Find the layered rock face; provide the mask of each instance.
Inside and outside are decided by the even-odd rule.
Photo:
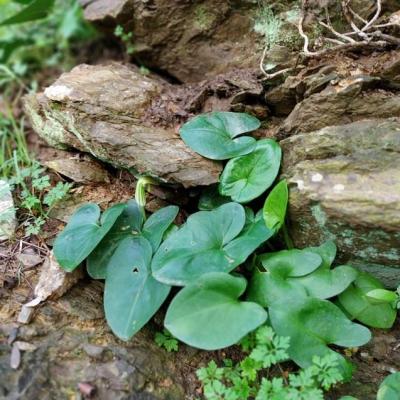
[[[281,141],[284,156],[282,171],[290,186],[290,208],[291,234],[296,246],[301,247],[319,244],[325,240],[334,239],[339,249],[339,262],[351,264],[375,274],[391,287],[395,287],[399,284],[400,249],[400,118],[365,120],[344,125],[331,126],[316,131],[295,135]]]
[[[122,64],[112,64],[107,66],[98,66],[80,65],[68,73],[64,74],[41,94],[28,97],[25,103],[26,109],[31,119],[33,128],[53,146],[64,148],[72,147],[88,153],[117,167],[131,169],[139,173],[154,176],[165,182],[181,184],[186,187],[216,183],[222,168],[220,164],[203,158],[186,147],[174,130],[157,127],[145,120],[145,114],[154,99],[160,96],[162,86],[160,82],[147,78]]]
[[[212,0],[196,1],[168,0],[145,1],[139,0],[97,0],[89,2],[85,1],[86,7],[84,12],[85,18],[103,28],[114,28],[118,23],[133,34],[135,48],[135,57],[149,67],[163,70],[182,82],[192,82],[199,81],[234,68],[242,68],[255,66],[263,50],[263,44],[253,30],[254,19],[260,7],[257,2],[242,0],[216,2]]]

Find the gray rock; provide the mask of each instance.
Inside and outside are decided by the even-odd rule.
[[[199,2],[172,0],[143,1],[139,0],[94,0],[85,8],[84,13],[87,20],[95,23],[100,27],[112,29],[118,24],[122,25],[126,32],[132,32],[135,49],[135,56],[148,67],[161,69],[183,82],[199,81],[234,68],[256,67],[264,46],[260,36],[254,32],[254,18],[260,10],[257,2],[241,0],[233,2],[217,2],[210,0]]]
[[[126,400],[130,399],[179,400],[185,398],[185,391],[181,381],[181,374],[174,355],[158,347],[154,342],[154,333],[146,328],[128,342],[119,341],[109,330],[103,318],[96,315],[89,317],[86,310],[90,308],[98,308],[101,317],[102,303],[102,286],[93,281],[89,283],[82,282],[72,291],[71,296],[64,296],[63,301],[74,301],[72,314],[60,305],[60,300],[45,303],[38,311],[37,318],[27,327],[21,327],[18,337],[29,343],[32,351],[25,351],[20,355],[20,342],[14,342],[15,354],[12,367],[10,363],[11,348],[7,346],[1,349],[0,358],[0,398],[7,400],[21,400],[44,399],[49,400],[70,398],[77,396],[78,384],[85,382],[96,388],[95,398],[99,400]],[[101,357],[97,357],[97,351],[88,350],[87,344],[106,349]],[[0,340],[6,339],[0,329]],[[0,313],[0,326],[4,322]],[[84,351],[82,343],[86,343]]]
[[[389,286],[396,287],[400,279],[400,118],[393,118],[385,120],[367,120],[344,125],[328,127],[317,131],[296,135],[281,141],[283,152],[283,174],[288,180],[290,187],[290,203],[289,212],[291,224],[291,234],[296,246],[301,247],[320,244],[327,239],[334,239],[339,249],[339,262],[351,264],[368,271],[380,278]]]
[[[140,173],[156,177],[165,182],[180,184],[186,187],[211,184],[217,182],[221,169],[220,163],[208,160],[191,151],[183,142],[174,130],[151,125],[149,118],[145,115],[153,100],[161,95],[163,85],[158,81],[145,77],[129,67],[118,64],[103,66],[79,65],[70,72],[64,74],[41,94],[28,96],[25,100],[25,109],[30,118],[35,131],[51,145],[62,148],[72,147],[91,154],[99,159],[118,167],[131,169]]]
[[[0,180],[0,241],[8,239],[12,237],[15,231],[17,224],[15,212],[14,204],[10,188],[8,184],[5,180]]]
[[[398,93],[385,90],[379,90],[381,85],[379,78],[374,78],[363,76],[355,76],[340,81],[335,85],[331,85],[326,88],[320,93],[313,94],[297,104],[293,110],[279,129],[278,136],[282,138],[295,134],[309,132],[329,126],[343,124],[369,118],[387,118],[400,116],[400,96]]]

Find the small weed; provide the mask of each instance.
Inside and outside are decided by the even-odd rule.
[[[117,25],[114,31],[115,36],[119,37],[124,44],[126,49],[126,53],[131,56],[136,50],[135,46],[133,42],[133,34],[132,32],[126,33],[121,25]]]
[[[287,351],[289,347],[289,338],[277,336],[270,327],[263,326],[240,343],[251,353],[236,365],[230,360],[224,360],[224,367],[218,367],[214,360],[205,367],[198,369],[196,373],[203,386],[204,397],[208,400],[241,400],[252,398],[259,400],[269,399],[284,400],[292,399],[323,400],[323,391],[328,389],[343,379],[337,367],[337,360],[335,355],[328,355],[324,357],[314,356],[313,365],[296,373],[286,373],[278,364],[289,359]],[[269,370],[272,366],[278,366],[282,373],[281,377],[268,378]]]
[[[254,25],[254,31],[259,34],[263,36],[266,44],[269,48],[278,43],[280,39],[280,33],[282,22],[278,17],[276,17],[271,7],[262,7],[259,12]]]
[[[180,349],[179,348],[178,340],[172,336],[172,334],[167,330],[165,329],[164,328],[162,332],[157,332],[155,335],[155,342],[159,347],[163,348],[168,352],[176,352]]]

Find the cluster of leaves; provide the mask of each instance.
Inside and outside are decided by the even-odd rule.
[[[389,328],[393,323],[397,312],[392,305],[372,292],[383,287],[376,279],[349,266],[331,267],[336,254],[336,246],[330,241],[319,247],[300,250],[292,249],[271,253],[255,252],[283,228],[288,199],[288,189],[285,181],[280,182],[269,192],[263,208],[256,213],[250,207],[241,205],[261,196],[273,183],[279,171],[281,151],[277,143],[269,139],[257,141],[243,134],[260,127],[257,118],[241,113],[216,112],[195,117],[182,126],[180,133],[186,144],[205,157],[217,160],[227,160],[217,192],[208,189],[198,204],[202,210],[191,215],[181,227],[177,228],[172,225],[179,208],[171,206],[159,210],[147,219],[144,210],[143,182],[139,182],[136,199],[110,208],[101,215],[99,207],[94,204],[85,205],[76,212],[55,242],[54,252],[60,264],[70,272],[86,259],[88,272],[92,277],[105,280],[104,306],[106,318],[113,332],[122,339],[128,340],[145,325],[166,299],[172,286],[183,287],[170,302],[163,325],[174,337],[194,347],[207,350],[221,349],[232,345],[268,321],[278,335],[291,338],[287,353],[294,362],[306,369],[314,365],[313,359],[335,361],[342,378],[349,379],[353,370],[351,364],[328,346],[357,347],[369,341],[371,334],[367,328],[350,320],[354,319],[374,327]],[[241,267],[250,258],[247,268]],[[267,353],[260,358],[269,360]],[[246,278],[250,274],[249,286]]]
[[[56,204],[66,197],[71,187],[69,183],[58,182],[55,186],[51,187],[50,176],[45,174],[45,169],[41,167],[39,163],[33,162],[31,166],[20,169],[16,158],[14,158],[16,175],[9,179],[9,183],[14,191],[18,193],[18,198],[20,201],[18,205],[20,212],[24,214],[25,226],[25,231],[26,235],[37,235],[48,218],[50,212]]]
[[[84,21],[78,0],[1,0],[2,20],[0,24],[0,86],[16,82],[25,88],[24,78],[30,76],[32,72],[44,67],[51,67],[63,65],[67,67],[72,65],[72,44],[78,40],[81,41],[93,38],[95,33],[92,27]],[[31,82],[31,86],[35,87],[35,82]]]
[[[119,37],[124,44],[126,49],[126,53],[131,56],[136,50],[135,46],[133,42],[133,34],[132,32],[126,33],[121,25],[117,25],[114,31],[115,36]]]
[[[230,360],[224,360],[224,367],[218,367],[214,361],[209,362],[208,366],[197,370],[197,376],[202,383],[204,396],[208,400],[245,400],[250,398],[258,400],[270,399],[275,400],[323,400],[323,390],[329,390],[333,385],[344,380],[338,369],[337,358],[332,354],[321,357],[314,355],[312,365],[295,373],[282,374],[282,377],[269,378],[272,368],[278,364],[289,359],[288,351],[290,339],[286,337],[277,336],[270,326],[262,326],[246,338],[244,350],[250,353],[236,365]]]
[[[174,352],[178,351],[179,347],[178,340],[172,336],[172,334],[166,329],[165,329],[161,332],[157,332],[155,336],[155,342],[158,346],[163,348],[168,352]]]

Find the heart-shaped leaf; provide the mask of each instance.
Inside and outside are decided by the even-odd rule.
[[[244,113],[222,112],[212,112],[214,113],[203,114],[195,117],[183,125],[180,129],[180,135],[186,145],[199,154],[205,157],[216,160],[223,160],[249,153],[254,149],[256,142],[254,138],[246,136],[236,137],[259,128],[260,124],[258,119],[250,115]]]
[[[166,298],[171,288],[157,281],[152,277],[150,266],[152,254],[152,248],[149,242],[143,237],[128,237],[123,240],[115,251],[108,265],[105,285],[104,300],[105,315],[108,323],[114,333],[122,340],[128,340],[146,324],[159,308]]]
[[[150,216],[146,221],[143,227],[142,234],[151,244],[154,252],[156,252],[163,238],[163,236],[166,231],[174,221],[179,211],[179,207],[175,206],[167,206],[157,211]]]
[[[281,227],[284,224],[288,201],[288,188],[286,180],[282,180],[273,188],[267,197],[263,209],[263,216],[267,227],[277,232]]]
[[[333,262],[336,256],[337,250],[335,243],[333,241],[329,240],[324,243],[318,247],[311,247],[307,248],[307,250],[315,253],[321,256],[323,262],[320,268],[324,268],[329,269]]]
[[[215,350],[230,346],[236,343],[247,334],[255,329],[267,320],[267,312],[257,304],[249,302],[242,302],[238,300],[246,288],[246,280],[241,277],[235,277],[225,273],[211,273],[202,276],[194,283],[182,289],[170,304],[165,320],[165,327],[176,337],[183,342],[194,347],[207,350]]]
[[[169,206],[161,209],[152,214],[144,224],[143,213],[135,200],[130,200],[122,214],[118,218],[112,228],[88,258],[87,263],[87,269],[90,276],[96,279],[105,279],[108,262],[121,241],[127,237],[133,237],[141,235],[148,239],[152,246],[154,252],[157,250],[164,234],[175,218],[179,209],[175,206]]]
[[[321,256],[307,249],[300,250],[298,249],[292,249],[290,250],[284,250],[277,252],[260,255],[259,258],[264,268],[273,274],[283,277],[297,277],[306,275],[317,269],[321,265],[322,261]]]
[[[70,219],[66,227],[58,236],[54,244],[54,253],[56,258],[59,263],[65,270],[72,271],[92,252],[102,239],[112,227],[119,216],[125,208],[126,204],[118,204],[108,209],[100,216],[100,208],[95,204],[89,203],[79,208]]]
[[[163,243],[153,258],[152,267],[154,277],[162,282],[172,285],[184,286],[195,281],[205,273],[214,272],[230,272],[247,258],[259,245],[270,237],[272,233],[264,226],[258,222],[248,227],[240,234],[245,224],[245,212],[242,206],[236,203],[227,203],[212,211],[201,211],[190,216],[186,222],[178,231],[171,234]]]
[[[341,293],[357,278],[358,272],[353,268],[349,266],[339,266],[331,270],[321,267],[308,275],[296,278],[289,279],[289,282],[302,285],[310,296],[322,299],[327,299],[335,296]]]
[[[396,317],[396,312],[390,304],[386,303],[381,303],[377,304],[372,300],[368,298],[367,293],[377,289],[384,289],[383,285],[375,278],[368,274],[360,271],[356,279],[344,292],[340,294],[338,299],[341,306],[355,319],[371,327],[384,329],[392,326]]]
[[[87,260],[87,269],[90,276],[95,279],[106,279],[106,270],[108,262],[121,241],[127,237],[132,236],[138,236],[141,231],[143,223],[143,215],[138,205],[134,199],[127,202],[126,207],[116,221],[112,228],[105,236],[99,244],[89,256]]]
[[[400,372],[396,372],[387,376],[382,382],[379,388],[377,395],[377,400],[398,400],[400,391]]]
[[[278,274],[271,274],[269,271],[263,272],[256,267],[253,272],[249,285],[247,295],[247,300],[255,302],[263,307],[268,307],[273,303],[289,296],[298,297],[307,297],[307,290],[301,285],[297,284],[295,280],[292,281]]]
[[[334,352],[326,345],[333,344],[343,347],[356,347],[367,343],[371,337],[370,331],[361,325],[353,323],[345,316],[339,308],[329,301],[308,297],[286,297],[272,304],[269,309],[270,319],[272,326],[278,335],[290,337],[290,343],[289,354],[292,360],[304,368],[311,366],[313,356],[321,356]],[[342,374],[346,380],[351,377],[352,367],[342,356],[336,353],[339,360]]]
[[[278,173],[281,159],[281,149],[278,143],[271,139],[265,139],[257,142],[255,149],[251,153],[238,157],[234,158],[228,161],[220,178],[219,190],[221,195],[229,196],[235,201],[242,203],[246,203],[258,197],[270,187],[274,181]]]

